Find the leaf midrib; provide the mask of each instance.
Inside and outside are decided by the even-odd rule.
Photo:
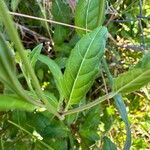
[[[88,0],[87,8],[86,15],[86,20],[85,18],[86,24],[86,30],[88,30],[88,18],[89,12],[88,14],[89,11],[91,0]],[[87,31],[86,32],[87,34]]]
[[[95,38],[99,32],[101,30],[97,30],[99,31],[97,32],[89,45],[89,46],[85,54],[81,63],[79,67],[79,69],[74,82],[72,88],[72,89],[70,93],[68,104],[68,106],[69,106],[71,99],[74,89],[75,86],[79,75],[81,69],[83,64],[86,59],[86,56]]]

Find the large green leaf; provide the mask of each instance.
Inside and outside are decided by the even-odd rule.
[[[99,67],[100,61],[104,53],[105,46],[107,35],[107,29],[104,27],[99,27],[89,34],[85,36],[77,43],[75,47],[72,51],[66,66],[66,69],[64,73],[64,83],[66,95],[67,107],[73,104],[77,103],[83,98],[90,88],[99,70]]]
[[[77,4],[76,10],[75,13],[75,25],[83,28],[92,30],[99,26],[101,26],[103,23],[104,18],[105,4],[105,0],[79,0]],[[86,31],[81,30],[77,30],[77,32],[81,35],[86,33]]]
[[[150,51],[149,53],[145,55],[137,65],[130,70],[120,75],[116,78],[114,79],[113,90],[119,92],[124,93],[128,93],[138,90],[145,85],[147,85],[150,81],[150,62],[149,64],[150,56]]]
[[[8,110],[21,109],[19,110],[33,111],[38,107],[34,105],[27,102],[16,96],[0,95],[0,111]]]

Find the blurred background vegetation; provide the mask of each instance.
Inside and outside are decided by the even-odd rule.
[[[146,51],[150,50],[150,0],[107,0],[106,7],[106,15],[104,25],[107,26],[112,38],[108,40],[106,50],[106,57],[112,74],[116,76],[132,67],[135,63],[136,64]],[[14,17],[16,27],[17,27],[24,45],[26,49],[32,49],[42,42],[43,44],[42,53],[56,60],[56,61],[63,70],[65,65],[66,60],[69,55],[71,50],[79,39],[73,28],[63,26],[46,22],[33,19],[29,17],[17,16],[12,13]],[[146,150],[150,149],[150,84],[144,87],[139,91],[123,96],[127,109],[130,125],[131,123],[132,141],[132,150]],[[10,111],[6,112],[0,112],[0,127],[1,147],[6,147],[6,149],[26,149],[26,146],[37,149],[41,149],[38,146],[33,144],[35,140],[33,137],[20,129],[7,122],[8,119],[12,120],[24,128],[24,123],[28,121],[28,129],[33,128],[35,122],[38,124],[35,131],[40,131],[42,127],[45,127],[48,121],[42,117],[43,114],[39,113],[36,117],[29,113],[25,114],[25,112],[19,111]],[[51,0],[34,0],[30,1],[18,0],[5,0],[10,11],[28,15],[57,21],[69,24],[74,24],[74,17],[75,3],[71,3],[71,0],[61,0],[61,7],[64,11],[59,14],[55,2]],[[114,104],[108,100],[100,106],[101,110],[100,114],[101,118],[97,117],[99,129],[98,133],[99,135],[108,134],[111,140],[115,143],[121,143],[117,146],[122,149],[125,138],[125,126],[116,109]],[[47,72],[47,68],[39,63],[36,67],[36,71],[42,87],[47,90],[53,91],[57,93],[56,88],[55,90],[51,74]],[[111,89],[107,86],[107,79],[105,79],[105,73],[103,73],[104,78],[100,77],[96,80],[91,90],[87,95],[92,99],[104,94]],[[9,41],[9,38],[5,32],[5,29],[0,22],[0,29]],[[50,133],[46,135],[46,130],[41,132],[47,141],[49,135],[51,137]],[[66,137],[65,132],[60,131],[60,133],[53,136],[61,136]],[[1,94],[5,90],[2,84],[0,84],[0,90]],[[77,124],[80,124],[87,121],[80,118]],[[86,142],[86,138],[84,139],[87,135],[84,135],[84,131],[81,131],[81,135]],[[61,149],[65,149],[66,142],[62,140],[63,146]],[[55,141],[51,141],[55,146],[57,148]],[[86,119],[92,119],[89,111],[89,118]],[[102,145],[99,141],[96,145]],[[83,126],[88,126],[85,122]],[[102,80],[105,80],[106,86],[104,83]],[[13,43],[10,44],[13,48]],[[59,146],[59,141],[56,142]],[[33,118],[29,120],[26,118]],[[72,129],[76,128],[75,125]],[[47,82],[49,79],[51,82]],[[21,82],[24,83],[23,79]]]

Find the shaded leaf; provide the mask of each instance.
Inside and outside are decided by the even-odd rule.
[[[105,0],[79,0],[76,7],[75,16],[75,25],[86,29],[92,30],[103,24],[105,8]],[[77,32],[81,35],[85,34],[87,32],[82,30],[77,30]]]
[[[67,4],[65,3],[61,0],[53,0],[52,3],[52,12],[54,20],[63,22],[64,23],[69,23],[70,21],[71,15],[70,10]]]
[[[47,126],[45,127],[47,128],[44,128],[41,134],[43,137],[54,138],[62,138],[63,136],[63,138],[68,136],[68,131],[69,131],[67,127],[62,123],[59,121],[53,121],[52,123]]]
[[[105,150],[117,150],[117,147],[116,146],[109,138],[105,136],[103,139],[104,142],[103,147],[102,149]]]
[[[89,144],[92,142],[97,142],[95,141],[99,140],[100,137],[99,136],[97,132],[95,131],[97,130],[92,130],[87,129],[83,130],[80,130],[80,134],[82,137],[83,138],[87,140],[89,140]]]
[[[63,44],[64,40],[67,38],[68,34],[68,32],[69,30],[65,27],[58,25],[56,27],[55,25],[54,35],[53,39],[55,44]]]

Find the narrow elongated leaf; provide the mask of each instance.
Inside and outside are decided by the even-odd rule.
[[[43,44],[40,44],[36,46],[32,51],[30,55],[31,63],[33,67],[34,68],[40,54],[43,46]]]
[[[64,94],[63,89],[63,84],[62,86],[63,82],[62,84],[63,80],[63,76],[61,71],[59,67],[55,62],[56,61],[54,61],[48,57],[43,55],[39,55],[39,58],[38,58],[40,61],[48,66],[55,80],[56,84],[57,87],[62,97],[63,94],[64,96],[63,92]]]
[[[64,75],[64,82],[66,94],[67,103],[68,106],[74,104],[78,103],[85,95],[88,91],[92,84],[99,70],[99,67],[100,61],[104,53],[105,46],[107,35],[107,29],[104,27],[100,27],[96,29],[91,33],[85,36],[77,43],[75,47],[72,51],[68,61]]]
[[[14,56],[12,52],[5,41],[1,33],[0,34],[0,66],[1,64],[0,68],[1,67],[0,69],[3,69],[3,73],[5,69],[5,75],[9,73],[7,73],[9,69],[13,74],[15,71],[15,65]]]
[[[117,106],[117,110],[118,109],[122,119],[124,121],[126,128],[126,141],[124,146],[124,150],[130,150],[131,144],[131,132],[130,125],[129,125],[127,113],[125,105],[122,99],[121,95],[116,95],[114,98],[116,106]]]
[[[17,109],[29,111],[33,111],[38,107],[34,105],[27,102],[16,96],[0,95],[0,111],[10,110]]]
[[[103,23],[104,18],[105,4],[105,0],[79,0],[77,4],[76,10],[75,13],[75,25],[78,26],[79,26],[86,29],[92,30],[99,26],[101,26]],[[82,30],[77,30],[77,32],[81,35],[85,34],[87,32]]]
[[[117,94],[117,95],[113,97],[115,101],[115,104],[118,110],[120,115],[121,115],[121,117],[125,124],[126,128],[126,141],[124,146],[124,150],[129,150],[131,146],[131,132],[130,125],[128,121],[128,117],[125,104],[124,103],[123,99],[121,95],[122,94]],[[109,68],[107,64],[106,59],[103,58],[103,62],[102,60],[104,68],[109,80],[110,87],[112,87],[113,83],[113,78],[109,70]]]
[[[1,33],[0,36],[0,81],[1,81],[5,84],[9,85],[12,89],[15,89],[14,85],[12,83],[12,79],[14,83],[19,82],[15,80],[18,80],[14,77],[16,76],[15,73],[15,65],[14,56],[12,51],[9,47],[7,43],[5,41]]]
[[[123,93],[128,93],[138,90],[145,85],[147,85],[150,81],[150,62],[149,64],[150,56],[150,51],[149,53],[145,55],[137,65],[130,70],[120,75],[116,78],[114,79],[113,90],[116,91]]]

